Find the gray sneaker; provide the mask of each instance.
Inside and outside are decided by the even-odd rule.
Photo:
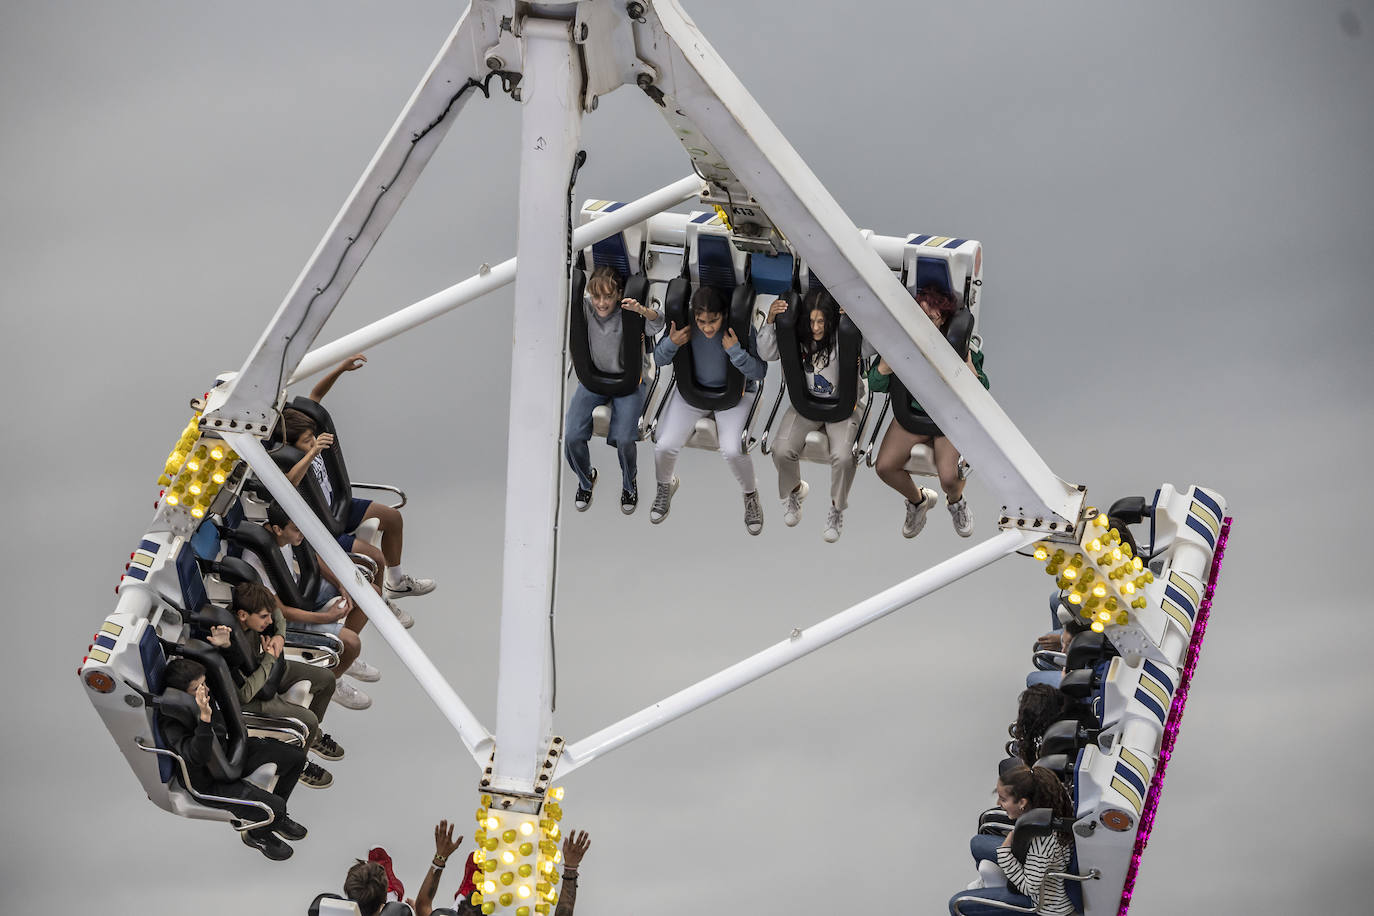
[[[843,523],[843,512],[832,504],[829,510],[825,529],[823,533],[824,540],[829,543],[833,543],[839,540],[842,531]]]
[[[927,514],[938,502],[938,494],[931,489],[922,487],[919,491],[922,497],[921,503],[913,503],[909,500],[905,501],[905,519],[902,528],[902,535],[907,538],[913,538],[918,535],[925,525]]]
[[[656,495],[650,510],[650,521],[654,524],[659,524],[666,518],[670,510],[672,497],[679,485],[679,480],[674,476],[669,484],[659,483],[656,488]]]
[[[967,501],[961,497],[958,501],[947,505],[948,510],[951,515],[954,528],[958,536],[966,538],[973,534],[973,524]]]
[[[757,491],[743,495],[745,508],[744,519],[745,525],[750,535],[757,535],[761,532],[763,525],[763,514],[760,500]]]
[[[785,526],[794,527],[799,523],[802,512],[801,504],[809,493],[809,485],[803,480],[796,489],[787,496],[783,501],[784,514],[783,519]]]

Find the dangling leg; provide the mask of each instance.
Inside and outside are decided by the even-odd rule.
[[[751,405],[743,398],[740,403],[728,410],[714,412],[720,452],[743,491],[745,508],[744,519],[746,528],[752,536],[759,534],[763,526],[763,513],[757,490],[757,482],[751,456],[744,451],[743,436]]]
[[[906,430],[894,419],[889,425],[879,449],[876,467],[879,477],[905,497],[905,515],[902,530],[903,537],[914,538],[924,527],[927,513],[938,501],[938,495],[930,489],[916,486],[906,468],[911,450],[915,445],[929,442],[929,437],[912,434]]]
[[[778,473],[778,492],[784,508],[784,522],[788,527],[795,526],[800,520],[802,503],[809,489],[805,481],[801,479],[800,458],[808,433],[822,425],[802,417],[789,405],[779,425],[772,449],[772,460]]]
[[[673,474],[679,453],[689,437],[697,420],[707,412],[689,406],[675,391],[659,423],[655,454],[656,494],[650,513],[651,522],[658,525],[669,512],[673,493],[677,485],[677,479]]]
[[[965,483],[959,476],[958,466],[960,454],[947,437],[939,436],[934,438],[933,447],[935,462],[941,485],[947,497],[947,505],[956,533],[963,537],[970,537],[973,532],[973,525],[969,508],[962,495]]]

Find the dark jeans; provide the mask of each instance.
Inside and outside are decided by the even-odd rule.
[[[273,793],[243,779],[228,783],[215,782],[194,788],[201,793],[248,800],[265,803],[279,817],[287,814],[287,801],[306,763],[306,750],[273,739],[249,737],[242,773],[249,774],[266,763],[276,764],[277,780]],[[252,806],[213,802],[203,802],[208,805],[232,811],[239,817],[251,822],[262,820],[265,815],[260,809]]]
[[[592,468],[588,444],[592,434],[592,413],[594,408],[607,403],[611,403],[611,416],[607,439],[608,444],[617,449],[622,475],[622,489],[637,493],[637,462],[638,426],[648,382],[642,382],[634,393],[616,398],[595,394],[579,384],[571,397],[565,420],[565,457],[578,479],[580,488],[590,488]]]
[[[950,898],[949,909],[951,915],[955,913],[955,900],[961,897],[971,897],[984,900],[993,900],[1028,907],[1033,905],[1029,897],[1005,886],[961,891]],[[959,913],[963,916],[1007,916],[1008,910],[997,907],[979,903],[974,900],[960,904]]]

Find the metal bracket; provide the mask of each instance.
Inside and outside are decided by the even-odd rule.
[[[530,814],[539,814],[567,742],[560,736],[552,736],[545,757],[536,775],[533,791],[528,793],[508,790],[497,790],[492,787],[495,751],[490,756],[479,783],[480,792],[491,795],[493,808]]]

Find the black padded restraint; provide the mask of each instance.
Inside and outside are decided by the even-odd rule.
[[[338,435],[327,410],[319,403],[304,397],[296,397],[287,406],[308,415],[317,425],[317,434],[328,433],[335,435],[335,443],[320,453],[333,491],[332,504],[326,502],[323,491],[312,473],[306,473],[297,488],[335,537],[344,534],[351,509],[351,484]],[[288,473],[305,455],[291,443],[283,443],[270,454],[281,470]]]
[[[263,526],[248,521],[226,534],[227,538],[258,557],[268,574],[273,590],[286,605],[310,611],[316,606],[321,578],[317,559],[312,549],[305,542],[293,548],[292,552],[300,572],[299,582],[293,577],[271,533]]]
[[[640,385],[642,374],[645,320],[640,314],[620,309],[622,370],[618,373],[605,372],[597,368],[591,358],[586,316],[583,304],[587,277],[581,269],[572,270],[570,289],[569,328],[569,350],[575,373],[583,386],[594,393],[611,397],[621,397],[633,393]],[[636,274],[624,284],[623,298],[633,298],[643,305],[647,304],[649,282],[644,275]]]
[[[781,368],[790,401],[797,413],[809,420],[820,422],[841,422],[848,419],[853,412],[858,398],[859,367],[862,337],[856,325],[845,315],[841,315],[837,329],[837,359],[840,366],[845,367],[839,376],[836,399],[816,397],[807,387],[797,339],[797,329],[800,325],[809,334],[809,316],[802,316],[804,301],[792,290],[780,297],[790,306],[774,320]]]
[[[894,420],[913,435],[942,436],[941,430],[927,414],[912,408],[910,394],[895,372],[890,378],[889,393]],[[972,314],[967,307],[960,307],[944,326],[944,336],[962,360],[967,360],[974,322]]]
[[[713,411],[729,410],[740,402],[746,386],[743,374],[731,363],[727,365],[727,378],[724,388],[709,388],[696,383],[690,341],[679,348],[673,360],[675,387],[686,402],[697,409]],[[747,282],[734,287],[725,319],[740,341],[740,345],[747,347],[750,338],[753,298],[753,285]],[[695,335],[695,320],[690,306],[691,286],[687,278],[676,278],[669,282],[664,304],[666,316],[671,326],[690,327]]]
[[[221,742],[215,742],[216,750],[208,768],[215,781],[232,782],[241,778],[248,737],[236,691],[236,686],[225,661],[214,647],[199,640],[189,640],[176,650],[183,656],[199,662],[206,670],[206,683],[225,726],[227,737],[221,748]]]

